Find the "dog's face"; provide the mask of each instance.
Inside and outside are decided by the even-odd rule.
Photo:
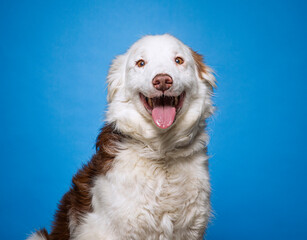
[[[158,35],[156,36],[147,36],[139,40],[129,49],[127,53],[118,57],[112,64],[108,78],[109,86],[108,98],[109,102],[108,121],[116,121],[119,125],[120,130],[124,130],[137,132],[143,136],[155,134],[158,135],[167,134],[175,128],[178,130],[188,129],[210,115],[212,111],[212,107],[210,96],[214,82],[214,77],[211,73],[210,69],[203,64],[202,57],[193,51],[177,39],[169,35]]]

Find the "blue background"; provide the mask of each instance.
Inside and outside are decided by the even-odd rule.
[[[94,143],[99,129],[102,125],[106,108],[106,87],[105,80],[110,62],[116,55],[124,53],[128,47],[140,37],[147,34],[171,33],[196,50],[205,55],[206,61],[217,72],[218,88],[214,97],[217,107],[216,115],[210,119],[209,130],[211,138],[209,149],[211,155],[210,170],[212,181],[212,200],[215,216],[210,224],[207,236],[207,240],[307,239],[306,148],[306,49],[306,1],[152,1],[76,1],[70,0],[32,1],[0,1],[0,53],[1,79],[0,96],[1,116],[0,221],[0,239],[24,239],[33,229],[45,226],[49,228],[57,203],[69,187],[72,176],[81,165],[88,160],[94,152]]]

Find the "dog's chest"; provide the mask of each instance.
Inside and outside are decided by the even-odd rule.
[[[186,231],[198,222],[204,220],[204,204],[208,198],[209,187],[208,182],[208,174],[205,167],[204,160],[200,154],[191,158],[193,159],[178,159],[178,162],[170,165],[160,162],[146,159],[138,157],[133,151],[127,151],[123,154],[120,154],[114,163],[113,168],[107,175],[98,177],[92,190],[93,198],[93,213],[95,217],[103,220],[103,226],[108,222],[110,229],[105,230],[114,232],[117,229],[121,229],[121,233],[128,239],[159,239],[162,235],[166,239],[174,238],[174,232],[181,230]],[[119,236],[118,232],[112,234]]]

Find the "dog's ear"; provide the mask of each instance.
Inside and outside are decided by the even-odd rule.
[[[212,69],[204,64],[203,56],[199,54],[191,49],[191,52],[194,60],[196,64],[197,72],[199,78],[206,82],[206,84],[211,88],[209,89],[213,91],[213,88],[216,88],[216,80]]]
[[[123,86],[125,77],[125,69],[126,59],[126,55],[119,55],[113,60],[109,70],[107,78],[108,86],[108,94],[107,99],[109,103],[112,101],[117,91]]]

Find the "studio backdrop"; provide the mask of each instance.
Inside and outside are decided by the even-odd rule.
[[[213,213],[206,236],[207,240],[257,240],[261,239],[300,240],[307,239],[306,152],[306,53],[306,2],[297,0],[291,1],[234,1],[172,1],[85,1],[34,1],[3,0],[0,4],[0,53],[1,157],[0,179],[1,185],[0,210],[0,239],[22,240],[35,229],[46,227],[49,231],[54,212],[62,196],[69,188],[73,174],[92,157],[97,133],[104,123],[107,100],[106,77],[111,61],[118,55],[123,54],[130,45],[144,35],[170,33],[204,56],[207,65],[213,68],[216,74],[218,86],[214,93],[215,113],[207,125],[211,140],[208,146],[212,192],[211,198]]]

